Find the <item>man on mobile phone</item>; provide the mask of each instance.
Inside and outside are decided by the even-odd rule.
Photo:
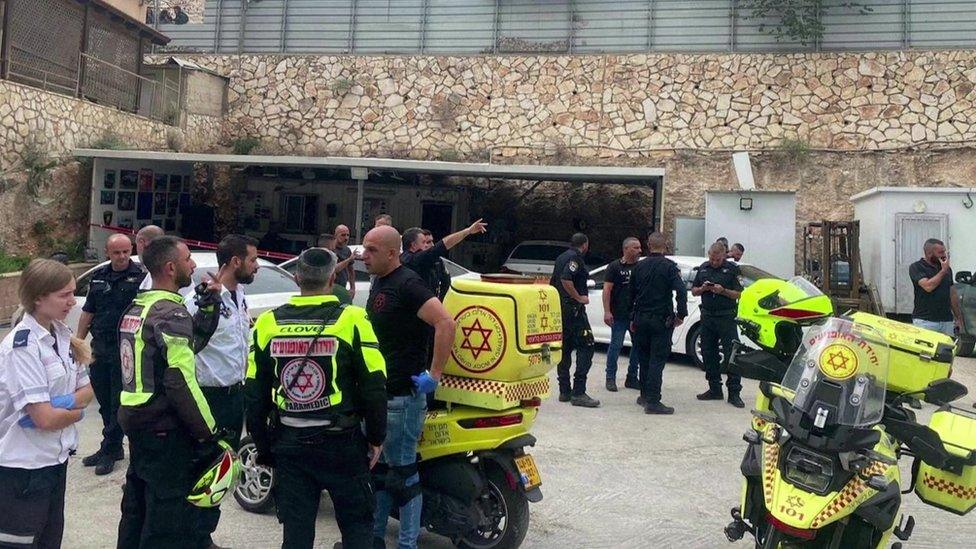
[[[735,317],[737,310],[737,301],[743,288],[739,279],[740,274],[739,267],[733,262],[727,259],[727,250],[722,242],[714,242],[709,249],[707,261],[700,266],[691,288],[692,295],[701,297],[701,325],[700,338],[703,358],[709,390],[696,396],[698,400],[723,400],[721,366],[726,365],[731,356],[733,342],[737,336]],[[728,391],[728,403],[742,409],[745,405],[740,396],[741,388],[741,377],[735,374],[727,373],[726,384]],[[722,355],[718,355],[720,345]]]
[[[953,275],[947,250],[943,242],[935,238],[926,240],[923,246],[924,257],[909,267],[909,274],[913,283],[914,297],[914,307],[911,320],[915,326],[943,333],[952,337],[956,329],[962,330],[962,317],[959,294],[953,284]]]

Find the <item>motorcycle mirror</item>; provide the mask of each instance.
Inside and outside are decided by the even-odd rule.
[[[955,276],[955,282],[962,284],[973,284],[973,273],[969,271],[958,271]]]
[[[949,379],[943,379],[934,381],[928,385],[924,391],[924,395],[923,400],[929,404],[943,405],[956,400],[968,394],[967,388],[957,381]]]

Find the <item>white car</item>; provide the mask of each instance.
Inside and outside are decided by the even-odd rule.
[[[356,293],[353,299],[353,304],[361,307],[365,307],[369,292],[371,275],[367,271],[364,263],[360,260],[355,260],[354,263]],[[443,262],[451,277],[466,276],[477,276],[477,274],[447,259],[442,259]],[[279,267],[290,274],[294,273],[297,257],[296,257],[281,263]],[[349,245],[354,255],[360,254],[362,250],[362,245]]]
[[[512,251],[500,269],[502,273],[551,276],[556,258],[568,249],[571,244],[567,242],[540,240],[530,240],[519,243]]]
[[[688,316],[682,324],[674,330],[672,338],[672,353],[690,356],[699,367],[703,366],[700,342],[700,297],[694,296],[688,291]],[[610,344],[611,330],[603,320],[604,316],[603,303],[603,286],[607,265],[603,265],[590,273],[589,292],[590,303],[585,307],[596,343]],[[667,256],[678,265],[682,278],[689,289],[699,266],[708,259],[704,257],[682,256]],[[779,278],[749,264],[739,263],[742,287],[747,287],[759,278]],[[624,346],[631,347],[629,332],[625,335]]]
[[[298,289],[290,275],[279,267],[263,259],[258,259],[260,266],[252,283],[244,287],[250,315],[253,319],[263,312],[286,303],[289,298],[297,293]],[[99,268],[109,263],[106,261],[77,277],[75,294],[76,304],[65,319],[65,323],[73,330],[77,329],[78,323],[87,294],[92,274]],[[197,265],[192,276],[194,287],[209,272],[217,272],[218,264],[215,253],[193,251],[192,258]],[[12,317],[12,325],[16,324],[24,313],[19,307]],[[138,258],[133,258],[138,264]]]

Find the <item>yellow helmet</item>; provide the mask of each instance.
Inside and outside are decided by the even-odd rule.
[[[217,442],[220,447],[219,454],[204,471],[187,496],[187,500],[193,505],[203,508],[210,508],[219,506],[223,498],[234,491],[240,478],[242,470],[239,457],[230,445],[222,440]]]

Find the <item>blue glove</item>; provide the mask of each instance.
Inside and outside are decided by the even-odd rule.
[[[53,408],[69,409],[73,408],[75,404],[75,397],[73,393],[69,393],[67,394],[53,397],[50,402]]]
[[[36,426],[32,419],[30,415],[26,415],[17,422],[19,426],[25,429],[32,429],[36,428]]]
[[[418,392],[422,394],[426,394],[433,393],[438,385],[438,381],[431,376],[429,372],[426,371],[418,376],[410,376],[415,385]]]

